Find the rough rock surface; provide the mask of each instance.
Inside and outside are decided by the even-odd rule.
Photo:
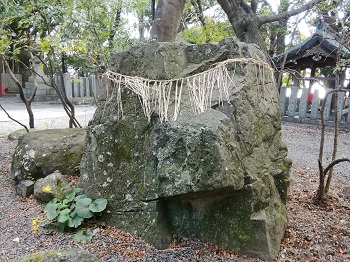
[[[79,169],[83,148],[85,136],[85,129],[47,129],[28,133],[20,139],[14,153],[11,169],[11,173],[17,183],[27,179],[35,181],[40,178],[43,178],[57,170],[66,175],[75,175],[79,174]]]
[[[43,178],[37,180],[34,185],[34,197],[39,200],[43,202],[49,202],[51,199],[56,198],[61,198],[68,194],[72,189],[70,185],[68,180],[57,170],[55,172]]]
[[[30,255],[29,256],[14,260],[16,262],[28,262],[32,261],[39,262],[78,262],[76,261],[83,262],[96,262],[101,261],[87,251],[80,249],[71,249],[69,250],[54,250],[42,252],[37,252]]]
[[[34,193],[34,182],[30,180],[22,180],[21,182],[17,184],[16,189],[17,194],[23,197],[24,198],[28,197],[32,194]]]
[[[287,157],[287,149],[281,139],[281,125],[277,89],[258,88],[257,71],[240,70],[235,72],[235,85],[240,85],[239,92],[230,93],[230,99],[223,104],[213,101],[212,108],[197,116],[192,115],[190,101],[183,97],[181,115],[176,122],[159,123],[156,117],[149,123],[144,116],[137,97],[128,94],[124,102],[124,120],[117,120],[117,107],[113,100],[102,104],[97,110],[87,130],[87,137],[82,161],[80,182],[86,194],[92,197],[106,197],[109,201],[110,214],[106,217],[110,223],[118,227],[140,235],[159,248],[165,248],[171,241],[173,233],[206,241],[250,255],[268,259],[276,257],[287,223],[287,216],[284,203],[286,199],[289,169],[291,164]],[[263,54],[254,46],[237,42],[231,38],[217,44],[193,45],[185,46],[180,44],[152,43],[115,55],[111,63],[113,71],[128,75],[135,75],[152,79],[168,79],[186,76],[206,70],[214,63],[237,57],[258,57],[263,58]]]

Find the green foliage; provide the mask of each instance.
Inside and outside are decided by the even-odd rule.
[[[0,7],[0,55],[4,55],[8,59],[22,60],[21,62],[28,65],[28,57],[21,56],[22,50],[32,51],[34,55],[43,58],[45,69],[50,74],[58,74],[60,69],[62,56],[65,56],[67,65],[77,71],[79,75],[85,75],[89,73],[93,73],[106,66],[112,53],[119,51],[133,44],[138,41],[130,38],[134,25],[129,25],[125,15],[117,17],[117,13],[121,11],[125,14],[132,11],[140,19],[145,16],[144,20],[147,25],[147,12],[148,0],[133,1],[129,0],[100,0],[92,1],[84,0],[80,1],[56,0],[49,1],[45,0],[18,0],[15,5],[12,0],[2,0]]]
[[[206,39],[203,31],[203,27],[201,26],[194,26],[193,28],[187,29],[182,32],[183,34],[184,39],[190,43],[195,44],[201,44],[206,42]]]
[[[183,31],[183,36],[185,40],[191,43],[196,44],[200,44],[210,42],[217,42],[225,38],[234,36],[232,29],[229,23],[227,22],[220,22],[216,23],[211,19],[207,19],[204,27],[199,25],[197,26],[192,27]]]
[[[76,233],[74,237],[74,240],[77,242],[86,243],[90,242],[93,236],[93,234],[91,230],[87,229],[88,230],[81,230]]]
[[[84,221],[84,220],[101,214],[106,208],[107,204],[107,200],[103,198],[93,200],[85,195],[84,194],[80,194],[82,190],[80,188],[76,188],[64,197],[59,199],[57,198],[52,199],[45,207],[46,219],[44,228],[46,233],[50,233],[56,230],[63,232],[73,228],[78,228]],[[92,238],[92,234],[86,231],[79,231],[77,238],[79,242],[83,242],[87,240]]]

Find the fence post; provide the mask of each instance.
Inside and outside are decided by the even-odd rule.
[[[73,90],[73,96],[74,98],[79,97],[80,90],[79,87],[78,79],[79,78],[76,77],[72,78]]]
[[[307,105],[308,107],[307,102],[309,101],[307,101],[309,89],[304,87],[302,90],[302,94],[300,98],[299,111],[300,115],[300,119],[304,119],[306,117]]]
[[[287,104],[287,99],[286,95],[287,87],[285,86],[281,86],[280,91],[280,102],[281,116],[284,116],[286,112]]]
[[[329,120],[331,110],[332,96],[334,95],[328,95],[327,99],[325,103],[324,112],[324,120],[327,121]]]
[[[88,77],[84,77],[85,91],[86,92],[85,95],[87,97],[91,97],[90,84],[89,79]]]
[[[92,93],[94,94],[92,94],[95,99],[97,99],[98,94],[96,93],[98,92],[97,83],[95,75],[91,75],[90,77],[91,85]]]
[[[62,93],[64,90],[65,92],[63,84],[61,80],[61,77],[58,75],[53,75],[53,80],[59,92]]]
[[[314,90],[313,97],[312,97],[311,114],[310,119],[315,120],[317,119],[317,115],[319,108],[319,92],[318,90]]]
[[[68,100],[72,101],[72,87],[71,78],[69,73],[64,73],[64,77],[63,77],[64,82],[64,86]]]
[[[337,100],[338,106],[338,118],[340,124],[342,120],[342,118],[341,120],[342,116],[344,103],[344,100],[345,92],[339,92],[338,95],[338,102]]]
[[[291,88],[291,94],[289,100],[288,113],[288,117],[294,117],[295,115],[296,106],[297,102],[297,97],[298,87],[294,86],[292,87]]]
[[[344,95],[344,108],[346,111],[344,115],[344,122],[345,124],[349,124],[350,122],[349,113],[350,115],[350,104],[349,97],[347,95],[347,91]]]
[[[80,92],[78,93],[80,93],[80,97],[85,97],[85,91],[84,78],[82,77],[80,77],[76,79],[78,79],[78,80]]]

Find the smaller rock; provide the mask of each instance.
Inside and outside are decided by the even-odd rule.
[[[21,130],[17,130],[12,132],[8,135],[8,139],[12,141],[13,141],[17,140],[22,139],[23,136],[27,134],[27,131],[24,129],[19,129]]]
[[[18,243],[20,242],[20,238],[17,237],[12,240],[12,241]]]
[[[81,157],[82,155],[85,136],[85,129],[73,128],[69,128],[65,129],[50,129],[42,130],[26,133],[19,139],[12,158],[11,173],[16,183],[28,179],[36,181],[37,179],[43,178],[57,170],[66,175],[79,175]],[[20,137],[20,134],[13,134],[12,137]]]
[[[350,198],[350,186],[345,186],[341,191],[339,194],[339,196],[345,199]]]
[[[14,260],[14,262],[36,261],[37,262],[78,262],[76,261],[83,262],[96,262],[100,261],[99,259],[88,252],[88,251],[80,249],[71,249],[69,250],[53,250],[41,252],[37,252],[25,257],[18,259]]]
[[[72,189],[70,185],[68,180],[57,170],[55,172],[44,178],[40,179],[37,180],[34,185],[34,197],[43,202],[48,202],[52,199],[55,198],[59,198],[63,197],[69,193]]]
[[[30,180],[23,180],[17,185],[16,190],[17,194],[25,198],[33,194],[34,190],[34,182]]]

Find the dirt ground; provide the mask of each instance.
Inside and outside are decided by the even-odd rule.
[[[299,124],[284,123],[282,127],[283,138],[289,149],[289,154],[293,162],[290,189],[287,205],[289,220],[288,226],[277,261],[350,261],[350,164],[341,164],[335,169],[333,182],[329,201],[325,204],[315,204],[313,200],[318,184],[318,170],[317,163],[320,131],[319,127]],[[15,194],[15,186],[10,176],[11,156],[15,146],[15,142],[8,141],[4,136],[0,136],[0,209],[0,261],[6,261],[35,251],[72,247],[87,249],[104,261],[260,261],[235,254],[234,252],[225,251],[209,244],[187,239],[178,239],[170,249],[160,251],[147,244],[137,237],[103,224],[97,225],[98,231],[90,244],[78,244],[74,242],[71,234],[65,234],[45,235],[39,232],[33,232],[31,221],[36,218],[43,218],[44,214],[42,205],[32,198],[23,199]],[[339,135],[339,156],[350,156],[350,131],[341,131]],[[326,133],[325,162],[331,156],[332,129],[328,129]]]

